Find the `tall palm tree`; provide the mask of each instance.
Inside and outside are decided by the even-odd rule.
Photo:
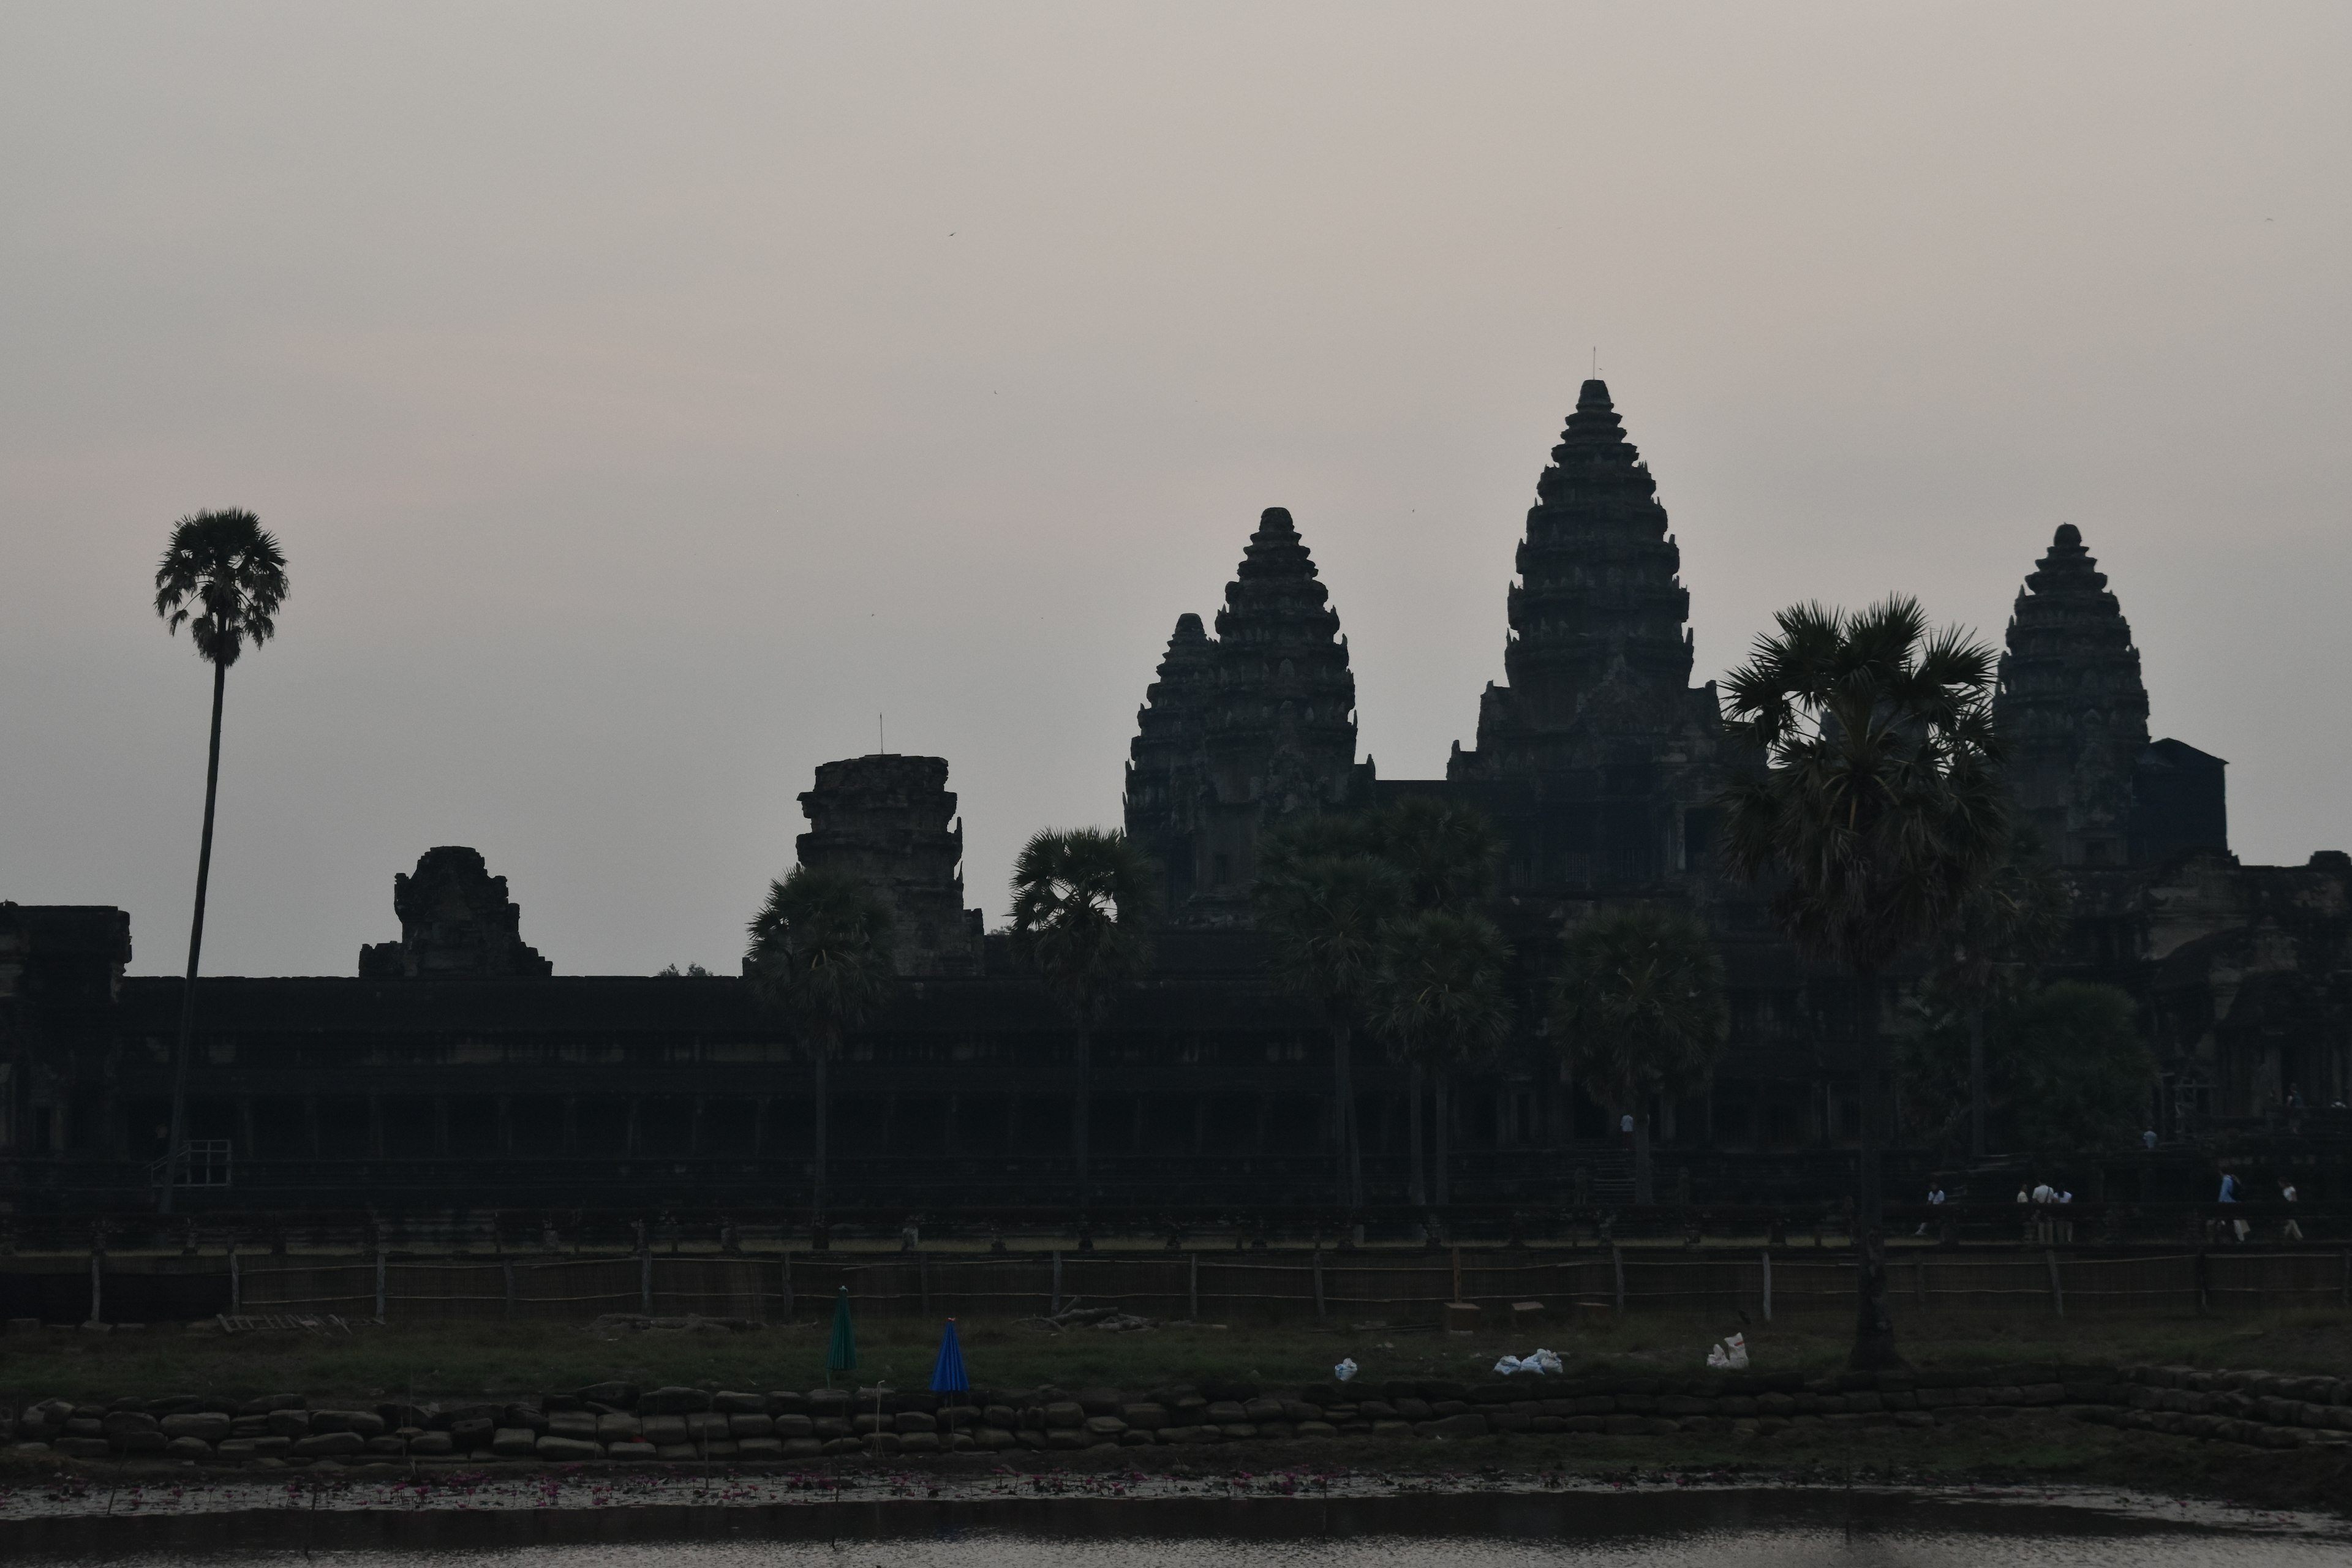
[[[1426,1203],[1420,1122],[1423,1074],[1435,1085],[1436,1202],[1442,1207],[1450,1201],[1450,1086],[1454,1072],[1485,1059],[1507,1041],[1514,1015],[1504,977],[1512,952],[1497,926],[1478,912],[1434,909],[1408,914],[1390,922],[1384,930],[1382,960],[1376,984],[1375,1026],[1411,1067],[1412,1202]]]
[[[1311,997],[1321,1009],[1332,1042],[1341,1202],[1352,1213],[1362,1208],[1361,1142],[1352,1082],[1352,1032],[1370,1006],[1384,951],[1383,928],[1406,907],[1407,879],[1391,863],[1321,826],[1339,819],[1317,816],[1270,840],[1260,858],[1260,878],[1255,891],[1256,922],[1269,941],[1269,966],[1278,981]]]
[[[1073,1138],[1081,1205],[1089,1199],[1091,1037],[1124,989],[1139,976],[1148,962],[1156,868],[1148,856],[1120,832],[1088,829],[1038,831],[1021,850],[1013,873],[1013,945],[1016,960],[1034,972],[1073,1025],[1076,1046]]]
[[[772,882],[762,906],[750,923],[745,971],[761,1000],[790,1018],[811,1050],[814,1081],[813,1208],[820,1237],[828,1200],[829,1064],[847,1032],[866,1021],[888,999],[894,988],[891,911],[865,882],[840,871],[796,866],[785,878]]]
[[[1405,795],[1374,815],[1365,826],[1374,847],[1405,876],[1412,908],[1465,910],[1483,903],[1493,892],[1504,845],[1489,818],[1476,807],[1430,795]]]
[[[257,647],[275,635],[275,618],[289,591],[284,555],[277,541],[249,510],[230,510],[195,513],[176,522],[154,576],[156,611],[173,633],[185,624],[198,656],[213,667],[213,689],[205,797],[185,982],[174,1060],[172,1105],[160,1210],[170,1214],[185,1150],[185,1093],[215,813],[226,674],[249,642]]]
[[[2008,826],[1990,711],[1994,654],[1960,628],[1932,630],[1916,601],[1897,595],[1858,614],[1807,604],[1780,612],[1777,633],[1759,638],[1749,663],[1729,677],[1725,702],[1729,738],[1750,750],[1755,769],[1727,791],[1726,858],[1736,875],[1775,879],[1774,916],[1802,953],[1848,969],[1857,991],[1864,1118],[1857,1184],[1858,1320],[1852,1364],[1859,1370],[1900,1365],[1885,1290],[1881,1164],[1890,1102],[1888,1054],[1879,1026],[1879,976],[1898,955],[1946,927],[2000,858]]]
[[[1564,962],[1554,985],[1552,1019],[1556,1039],[1585,1092],[1618,1114],[1632,1114],[1634,1128],[1635,1203],[1654,1204],[1648,1106],[1651,1098],[1695,1094],[1706,1087],[1727,1039],[1729,1021],[1721,960],[1705,926],[1686,912],[1650,904],[1609,909],[1569,929],[1564,939]]]

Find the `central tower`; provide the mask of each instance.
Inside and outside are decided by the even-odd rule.
[[[1538,485],[1516,561],[1520,581],[1507,592],[1507,681],[1482,693],[1475,751],[1454,750],[1448,779],[1477,785],[1512,839],[1506,879],[1515,887],[1570,893],[1634,890],[1704,868],[1713,849],[1711,800],[1719,787],[1717,762],[1719,710],[1713,685],[1693,689],[1687,592],[1679,581],[1679,552],[1649,470],[1625,434],[1604,382],[1588,379]]]

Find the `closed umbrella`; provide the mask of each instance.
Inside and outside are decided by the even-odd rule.
[[[942,1395],[968,1394],[970,1386],[961,1350],[954,1319],[949,1319],[946,1323],[930,1381],[930,1390]],[[953,1426],[949,1426],[949,1436],[942,1446],[952,1451]]]
[[[825,1370],[827,1389],[831,1388],[833,1374],[837,1372],[855,1371],[857,1365],[856,1350],[847,1289],[844,1285],[839,1290],[831,1334],[827,1346]]]

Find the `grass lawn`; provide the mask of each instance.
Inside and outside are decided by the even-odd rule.
[[[296,1332],[218,1333],[164,1327],[113,1335],[56,1330],[0,1335],[0,1405],[47,1397],[279,1393],[445,1401],[568,1391],[607,1379],[759,1391],[821,1386],[827,1322],[814,1321],[743,1331],[621,1331],[610,1338],[572,1323],[360,1326],[333,1339]],[[1707,1347],[1729,1331],[1744,1331],[1756,1370],[1827,1373],[1843,1365],[1850,1330],[1827,1313],[1771,1325],[1691,1318],[1597,1315],[1519,1336],[1497,1331],[1462,1334],[1376,1328],[1175,1324],[1119,1333],[1082,1327],[1055,1333],[1028,1322],[967,1319],[957,1325],[972,1383],[1000,1388],[1109,1386],[1132,1391],[1205,1380],[1246,1381],[1280,1388],[1327,1379],[1343,1355],[1355,1359],[1364,1378],[1484,1379],[1498,1354],[1548,1345],[1568,1361],[1570,1374],[1603,1369],[1686,1375],[1702,1372]],[[2352,1313],[2336,1311],[2261,1318],[1976,1319],[1956,1314],[1897,1317],[1906,1355],[1925,1368],[2028,1362],[2157,1363],[2345,1375],[2352,1371]],[[874,1315],[858,1321],[859,1369],[846,1382],[925,1387],[940,1336],[939,1322]]]

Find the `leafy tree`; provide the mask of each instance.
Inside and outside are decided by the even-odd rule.
[[[814,1081],[813,1203],[821,1226],[828,1201],[829,1061],[838,1053],[845,1035],[879,1010],[894,991],[892,919],[887,906],[865,882],[840,871],[797,866],[783,879],[773,882],[761,909],[750,923],[746,971],[761,1001],[789,1017],[811,1050]]]
[[[1568,929],[1561,969],[1555,982],[1552,1017],[1556,1038],[1581,1088],[1614,1113],[1633,1115],[1636,1204],[1655,1203],[1647,1106],[1652,1097],[1678,1097],[1704,1090],[1728,1038],[1729,1019],[1721,960],[1705,926],[1683,910],[1645,904],[1607,909]]]
[[[1955,1012],[1965,1026],[1968,1068],[1968,1142],[1970,1154],[1981,1158],[1987,1152],[1986,1014],[2029,984],[2034,970],[2064,934],[2071,896],[2065,882],[2041,853],[2029,826],[2017,824],[2000,865],[1966,895],[1951,921],[1935,941],[1933,964],[1919,999],[1920,1008],[1932,1016],[1943,1008]]]
[[[1071,1021],[1076,1037],[1076,1104],[1073,1133],[1081,1202],[1088,1196],[1091,1034],[1147,963],[1155,870],[1149,858],[1120,832],[1088,829],[1039,831],[1023,848],[1013,869],[1013,946],[1016,959],[1034,973]]]
[[[1374,1017],[1377,1029],[1410,1065],[1412,1076],[1410,1129],[1412,1150],[1411,1202],[1426,1203],[1420,1120],[1424,1072],[1435,1086],[1437,1204],[1443,1207],[1450,1200],[1449,1091],[1453,1074],[1488,1057],[1508,1038],[1513,1013],[1504,977],[1512,952],[1497,926],[1477,912],[1433,908],[1400,917],[1384,928],[1381,966],[1374,984]]]
[[[2137,1007],[2129,994],[2111,985],[2060,980],[2028,995],[2005,1022],[2004,1036],[2013,1066],[2012,1127],[2024,1147],[2051,1153],[2131,1147],[2144,1126],[2156,1069],[2136,1025]]]
[[[176,522],[154,576],[156,611],[173,633],[185,624],[199,657],[213,667],[213,689],[205,806],[187,966],[174,1061],[172,1105],[160,1209],[170,1214],[185,1152],[185,1090],[215,824],[226,669],[237,661],[248,641],[257,647],[276,634],[275,619],[289,590],[284,555],[276,539],[246,510],[196,512]]]
[[[1370,1007],[1385,951],[1385,929],[1405,906],[1406,879],[1390,861],[1355,847],[1327,828],[1277,837],[1261,858],[1261,876],[1255,891],[1257,923],[1269,941],[1269,964],[1277,980],[1316,1000],[1331,1037],[1342,1201],[1351,1213],[1362,1208],[1361,1142],[1352,1082],[1353,1032]]]
[[[1987,1012],[1983,1031],[1988,1101],[2018,1147],[2051,1156],[2130,1146],[2144,1124],[2155,1068],[2135,1025],[2136,1005],[2128,994],[2104,984],[2063,981],[1999,994]],[[1907,1118],[1928,1137],[1952,1138],[1969,1119],[1972,1096],[1957,1044],[1966,1024],[1959,1014],[1946,1010],[1905,1041],[1902,1062]]]
[[[1888,1305],[1884,1251],[1881,1158],[1888,1124],[1890,1060],[1879,1025],[1880,975],[1898,955],[1946,928],[2001,854],[2007,822],[1989,710],[1994,654],[1959,628],[1931,630],[1917,602],[1899,595],[1857,614],[1806,604],[1779,613],[1776,633],[1759,639],[1750,662],[1727,679],[1727,732],[1758,764],[1727,792],[1727,860],[1736,874],[1774,882],[1773,915],[1802,953],[1848,969],[1858,994],[1864,1121],[1857,1193],[1858,1322],[1852,1364],[1859,1370],[1900,1365]]]

